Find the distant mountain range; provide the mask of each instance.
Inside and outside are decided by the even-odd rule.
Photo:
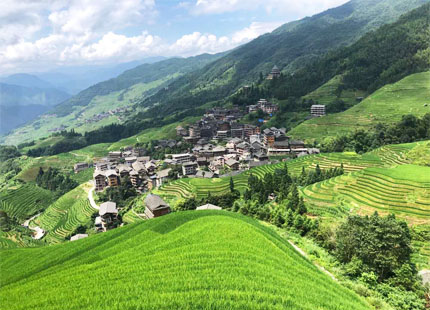
[[[39,138],[61,129],[68,129],[73,128],[79,132],[95,129],[101,126],[125,120],[139,111],[133,107],[144,98],[153,94],[160,89],[167,87],[171,81],[183,75],[196,70],[224,55],[223,53],[215,55],[206,54],[187,58],[172,58],[154,63],[145,63],[126,71],[114,78],[96,84],[84,90],[67,100],[63,100],[44,115],[14,131],[6,138],[6,143],[19,143]]]
[[[73,95],[84,89],[101,81],[116,77],[125,71],[145,63],[152,63],[166,59],[165,57],[153,57],[136,61],[113,65],[66,67],[53,71],[32,74],[24,73],[15,74],[4,77],[0,77],[0,134],[4,134],[48,111],[54,106],[63,102],[68,99]]]
[[[125,71],[136,67],[143,64],[149,64],[164,60],[167,58],[162,56],[146,58],[140,60],[110,65],[75,66],[69,67],[61,67],[51,71],[39,73],[34,73],[32,74],[50,83],[56,87],[70,94],[74,95],[87,88],[102,81],[117,77],[119,75]]]

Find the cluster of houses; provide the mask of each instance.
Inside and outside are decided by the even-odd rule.
[[[254,105],[250,105],[247,107],[249,113],[255,112],[259,110],[260,110],[267,114],[271,115],[277,112],[279,108],[278,105],[271,103],[265,99],[261,99]]]
[[[136,148],[128,151],[112,151],[108,153],[108,157],[103,158],[95,163],[95,169],[93,176],[96,191],[102,191],[107,187],[114,187],[119,185],[121,181],[121,178],[128,177],[135,188],[140,192],[151,189],[157,186],[161,186],[168,176],[170,169],[166,169],[159,171],[157,171],[162,162],[159,160],[153,160],[148,156],[143,156],[146,150],[142,149]]]

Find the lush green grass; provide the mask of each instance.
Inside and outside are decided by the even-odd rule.
[[[383,213],[394,213],[410,222],[419,224],[430,223],[430,168],[426,167],[411,165],[403,165],[392,168],[368,168],[361,171],[345,175],[308,186],[303,189],[302,192],[306,202],[310,206],[311,211],[320,214],[333,213],[332,206],[343,206],[345,211],[352,211],[364,214],[368,214],[377,211]]]
[[[338,98],[336,95],[336,90],[340,85],[342,81],[342,75],[338,75],[314,91],[302,98],[307,100],[311,99],[319,104],[328,105],[332,104],[335,100],[342,100],[348,105],[353,105],[357,103],[356,97],[364,97],[365,93],[362,91],[343,90]]]
[[[57,243],[65,240],[76,228],[90,220],[92,214],[97,211],[93,208],[92,208],[86,196],[90,186],[87,182],[65,194],[47,208],[43,214],[34,220],[33,225],[37,225],[44,229],[47,233],[43,240],[44,240],[48,243]]]
[[[53,194],[49,191],[34,185],[26,184],[15,188],[11,188],[0,192],[0,209],[6,212],[10,218],[12,217],[21,222],[25,220],[48,207],[53,201]]]
[[[406,157],[413,163],[417,165],[428,166],[430,166],[430,141],[426,141],[428,142],[423,142],[417,145],[406,154]]]
[[[290,245],[272,230],[259,224],[254,220],[223,211],[192,211],[172,214],[138,224],[128,226],[78,241],[49,247],[1,251],[1,309],[160,309],[315,309],[334,310],[371,309],[368,305],[351,291],[338,284],[292,249]]]
[[[386,85],[368,97],[362,102],[343,112],[309,120],[301,124],[289,132],[289,135],[310,141],[315,140],[321,141],[325,138],[350,133],[359,129],[368,130],[370,126],[377,124],[378,122],[387,123],[393,123],[400,120],[403,115],[410,114],[421,116],[426,113],[430,113],[430,105],[425,107],[424,104],[430,104],[430,72],[425,72],[411,75],[394,84]]]

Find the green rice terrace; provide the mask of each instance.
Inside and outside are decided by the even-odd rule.
[[[403,165],[392,168],[378,168],[374,167],[338,177],[308,186],[302,189],[303,196],[313,212],[321,214],[326,212],[331,213],[338,211],[348,212],[354,209],[356,213],[369,214],[375,211],[382,213],[393,213],[403,218],[407,219],[409,223],[422,224],[430,224],[430,167],[426,167],[413,165]],[[339,206],[334,209],[333,206]]]
[[[362,155],[354,153],[336,153],[313,155],[300,158],[288,161],[286,163],[290,172],[294,174],[300,174],[302,167],[314,169],[318,163],[322,170],[337,167],[343,164],[345,172],[350,172],[359,171],[371,167],[390,167],[394,165],[406,164],[411,161],[405,156],[409,151],[418,145],[417,143],[409,143],[411,144],[390,145]],[[219,195],[229,191],[229,176],[222,178],[210,179],[188,178],[175,181],[163,186],[155,192],[173,204],[177,199],[188,198],[195,195],[199,199],[207,196],[209,192],[213,195]],[[261,178],[267,173],[272,173],[277,169],[284,168],[285,162],[253,168],[238,175],[233,177],[235,188],[242,192],[246,189],[249,175],[253,174]]]
[[[26,184],[7,191],[0,192],[0,210],[4,211],[11,217],[19,221],[23,221],[33,215],[46,209],[53,201],[53,194],[48,190],[32,185]]]
[[[293,129],[289,133],[292,137],[308,140],[316,140],[321,141],[325,138],[345,134],[351,133],[358,129],[366,130],[371,126],[379,122],[386,123],[392,123],[400,120],[403,115],[412,114],[418,117],[430,112],[430,72],[424,72],[411,75],[394,84],[390,84],[383,87],[355,106],[343,112],[324,116],[306,121]]]
[[[47,208],[44,213],[29,224],[32,225],[37,225],[44,229],[47,233],[43,240],[49,243],[56,243],[64,241],[65,238],[71,235],[76,228],[90,220],[92,215],[96,210],[91,206],[87,197],[87,191],[90,186],[86,183],[65,194]]]
[[[351,310],[370,309],[366,302],[321,271],[298,253],[274,231],[249,218],[223,211],[191,211],[172,214],[139,224],[133,224],[82,240],[48,247],[2,250],[0,264],[2,272],[0,296],[2,301],[0,309],[43,309],[47,310],[62,309],[198,309],[298,309]]]

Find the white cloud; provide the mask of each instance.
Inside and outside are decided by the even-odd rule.
[[[295,14],[301,14],[302,16],[314,14],[328,8],[334,7],[347,2],[349,0],[268,0],[263,1],[259,0],[196,0],[195,5],[191,8],[191,12],[198,15],[205,14],[217,14],[242,10],[254,10],[263,9],[267,12],[270,13],[274,11]]]
[[[281,22],[270,22],[266,23],[258,22],[253,22],[250,26],[236,32],[229,36],[224,36],[218,37],[212,34],[204,34],[197,32],[183,36],[170,46],[169,49],[170,54],[175,55],[190,56],[205,53],[216,53],[228,50],[236,47],[239,45],[246,43],[259,36],[265,33],[270,32],[282,24]]]
[[[127,61],[152,56],[190,56],[205,53],[215,53],[228,50],[245,43],[279,26],[281,22],[253,22],[247,27],[228,35],[217,36],[211,33],[191,32],[170,43],[144,30],[149,25],[157,20],[158,15],[155,0],[5,0],[1,0],[0,7],[0,74],[44,70],[63,65],[75,65]],[[272,10],[289,9],[298,11],[307,6],[314,8],[328,6],[344,2],[344,0],[303,0],[299,2],[290,0],[268,0],[264,1],[252,0],[187,0],[178,4],[177,7],[189,10],[196,14],[211,14],[244,9],[259,9]],[[163,18],[160,23],[169,22]],[[141,32],[136,34],[138,28]]]
[[[78,34],[86,33],[90,32],[95,33],[112,30],[125,28],[132,25],[150,23],[156,15],[155,4],[154,0],[105,0],[101,1],[89,0],[74,0],[72,4],[59,10],[52,12],[49,17],[55,32]]]
[[[265,33],[271,32],[272,31],[277,28],[283,24],[283,22],[253,22],[250,26],[243,29],[233,34],[232,38],[232,42],[235,44],[241,44],[249,41]]]

